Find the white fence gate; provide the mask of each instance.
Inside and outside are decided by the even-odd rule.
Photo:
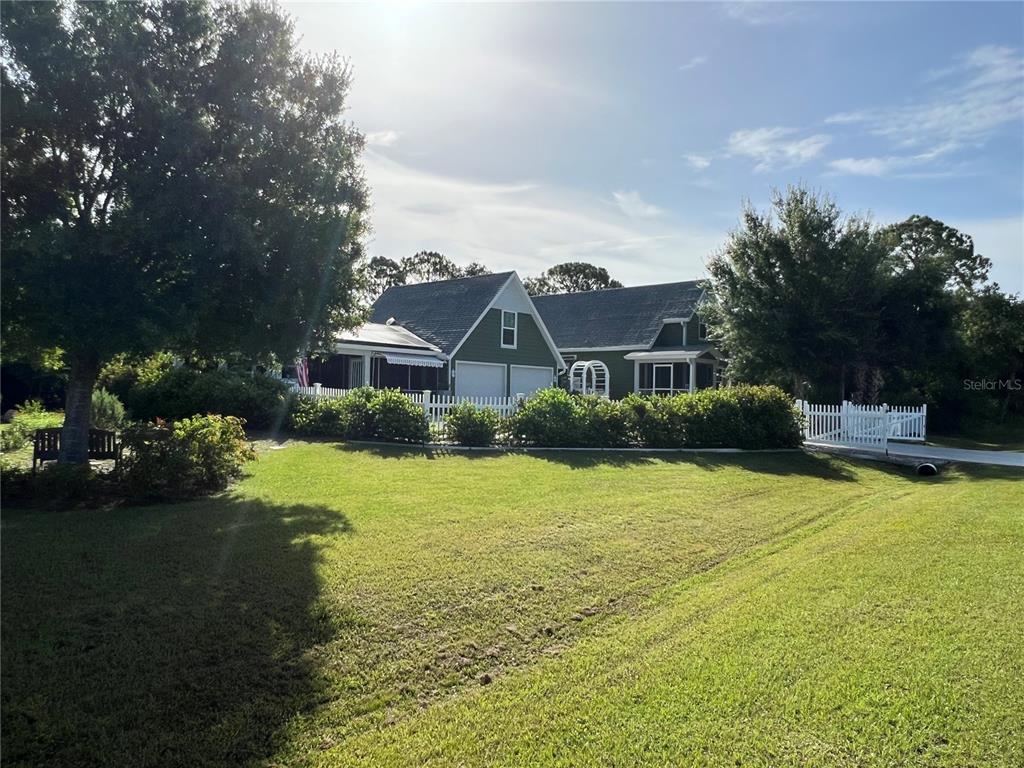
[[[833,443],[885,449],[889,440],[924,442],[926,437],[927,404],[917,407],[880,405],[876,406],[856,405],[846,401],[839,405],[812,404],[798,399],[795,404],[804,416],[804,439],[808,441]]]
[[[510,397],[462,397],[425,391],[421,393],[404,393],[415,403],[422,406],[429,422],[433,425],[443,424],[446,413],[455,405],[462,403],[471,403],[480,408],[490,408],[496,411],[503,417],[511,416],[526,397],[521,395]],[[328,388],[315,384],[309,387],[295,387],[294,390],[299,394],[318,397],[340,398],[348,394],[351,390],[345,389]]]

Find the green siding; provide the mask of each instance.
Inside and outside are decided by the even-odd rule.
[[[669,347],[681,347],[683,344],[683,327],[681,323],[668,323],[661,330],[653,346],[655,349]]]
[[[631,350],[586,350],[588,351],[565,353],[576,355],[576,361],[600,360],[607,366],[609,374],[609,396],[614,399],[621,399],[633,391],[634,381],[634,362],[623,357]],[[567,365],[571,367],[571,362],[567,361]]]
[[[552,367],[556,373],[561,363],[553,354],[543,337],[532,315],[524,313],[518,313],[517,349],[501,348],[501,309],[491,309],[465,341],[454,357],[452,361],[495,363]],[[506,391],[509,385],[509,372],[506,368]]]

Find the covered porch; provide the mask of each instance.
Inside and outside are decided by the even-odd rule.
[[[690,393],[719,386],[725,362],[714,350],[708,347],[696,349],[664,350],[636,352],[625,355],[625,359],[634,361],[634,391],[643,394],[664,394]]]
[[[372,386],[376,388],[395,388],[407,393],[427,391],[443,391],[448,389],[447,358],[439,349],[406,329],[396,325],[368,323],[354,330],[338,333],[333,349],[334,353],[324,360],[309,360],[309,384],[318,383],[327,388],[350,389],[361,386]]]

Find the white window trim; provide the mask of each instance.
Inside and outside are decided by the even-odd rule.
[[[501,310],[501,327],[500,346],[504,349],[517,349],[518,335],[518,313],[513,311],[505,310]],[[513,330],[513,343],[510,345],[505,343],[505,330]],[[513,315],[513,325],[510,327],[505,325],[505,315]]]
[[[691,378],[695,378],[695,358],[667,361],[645,360],[634,360],[634,392],[647,395],[654,394],[667,394],[671,395],[696,391],[691,385],[691,381],[686,381],[683,386],[677,386],[675,379],[675,364],[680,363],[688,364]],[[670,386],[668,390],[663,387],[655,386],[656,377],[655,368],[662,366],[670,366]],[[651,375],[651,386],[646,388],[640,387],[640,365],[648,364],[652,366]]]

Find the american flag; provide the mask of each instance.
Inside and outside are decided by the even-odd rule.
[[[295,367],[299,387],[309,387],[309,375],[308,358],[303,357],[295,361]]]

